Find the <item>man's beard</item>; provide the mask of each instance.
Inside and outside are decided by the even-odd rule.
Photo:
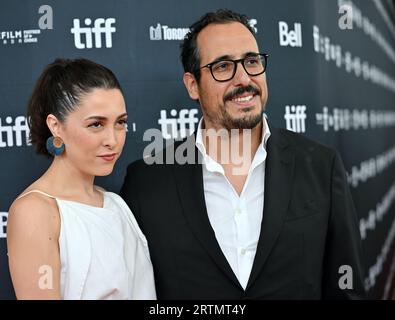
[[[229,130],[234,129],[252,129],[262,122],[262,120],[264,109],[262,104],[261,109],[258,114],[248,114],[248,112],[253,108],[249,108],[242,111],[246,113],[243,117],[234,118],[230,115],[224,105],[221,109],[222,117],[222,127],[229,131]]]
[[[249,114],[255,107],[244,108],[241,112],[245,113],[245,114],[236,118],[231,115],[228,111],[226,106],[226,102],[231,101],[233,98],[246,92],[252,93],[260,97],[261,95],[260,90],[252,86],[238,88],[226,95],[224,98],[223,104],[220,105],[220,114],[214,115],[209,112],[206,112],[206,117],[207,115],[209,121],[214,124],[215,127],[219,128],[223,128],[229,131],[233,129],[252,129],[262,122],[263,115],[265,108],[265,102],[261,98],[260,111],[258,114]]]

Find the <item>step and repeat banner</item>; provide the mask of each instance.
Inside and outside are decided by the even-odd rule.
[[[228,8],[247,15],[256,32],[260,51],[269,54],[267,74],[269,97],[266,112],[271,125],[294,131],[336,148],[342,156],[358,215],[366,268],[365,286],[371,299],[388,299],[390,294],[395,272],[394,255],[395,220],[395,10],[392,2],[384,0],[354,0],[350,1],[326,0],[249,0],[245,1],[213,0],[209,1],[153,0],[144,1],[124,0],[13,1],[1,0],[0,8],[0,299],[15,299],[8,270],[6,245],[8,208],[17,195],[46,170],[50,160],[35,154],[28,140],[29,129],[26,120],[26,106],[34,84],[44,67],[58,57],[71,58],[83,57],[101,63],[114,71],[124,89],[129,117],[127,141],[123,154],[111,176],[98,178],[96,182],[111,191],[119,192],[127,164],[142,157],[144,148],[150,143],[143,140],[144,131],[151,128],[161,129],[164,139],[172,138],[173,129],[196,127],[201,114],[198,105],[189,98],[182,82],[183,72],[179,57],[179,46],[190,25],[206,12],[222,8]]]

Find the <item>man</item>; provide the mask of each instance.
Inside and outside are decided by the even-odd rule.
[[[225,9],[205,15],[193,25],[182,46],[182,60],[185,71],[183,80],[191,98],[199,102],[203,115],[195,135],[188,137],[185,143],[193,141],[195,150],[202,163],[182,164],[148,164],[153,159],[134,162],[129,166],[121,194],[132,210],[148,240],[155,276],[158,299],[287,299],[358,298],[364,296],[360,241],[355,212],[341,160],[334,150],[294,133],[269,127],[263,114],[268,95],[265,74],[267,55],[260,53],[255,37],[246,17]],[[242,161],[233,161],[236,150],[232,146],[243,153]],[[209,133],[222,131],[230,133],[215,135]]]

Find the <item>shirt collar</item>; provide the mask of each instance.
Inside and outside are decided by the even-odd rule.
[[[202,155],[203,159],[203,163],[209,171],[218,172],[224,173],[223,167],[213,159],[207,154],[205,146],[203,142],[203,116],[199,122],[198,127],[196,133],[196,139],[195,144],[197,148]],[[267,115],[263,113],[263,118],[262,135],[261,142],[254,157],[251,167],[251,170],[261,163],[266,159],[266,148],[267,142],[271,134],[270,129],[267,123]]]

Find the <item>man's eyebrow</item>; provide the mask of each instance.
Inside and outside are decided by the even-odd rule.
[[[214,64],[220,61],[225,60],[231,60],[233,56],[229,55],[224,55],[220,56],[216,58],[207,64]]]
[[[223,55],[219,57],[218,57],[209,64],[215,63],[222,60],[234,60],[234,56],[232,55]],[[244,58],[248,56],[254,56],[259,54],[259,53],[251,51],[245,53],[241,56]]]
[[[260,53],[256,52],[251,51],[246,53],[242,56],[244,57],[251,56],[255,56],[259,54]]]
[[[213,61],[217,62],[215,61],[225,60],[229,60],[233,58],[233,56],[229,55],[223,55],[219,57],[218,57]]]

